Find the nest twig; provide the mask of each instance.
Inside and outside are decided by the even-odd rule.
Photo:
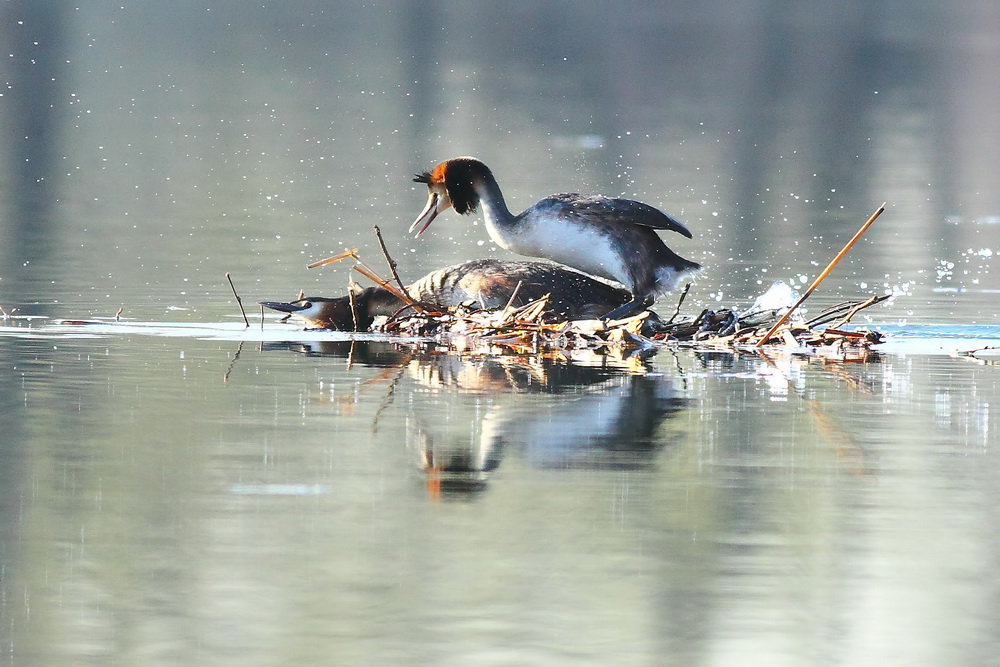
[[[843,248],[831,261],[805,292],[774,324],[768,332],[754,344],[758,347],[763,346],[815,290],[819,285],[832,271],[839,262],[881,214],[885,208],[884,202],[867,220]]]
[[[765,334],[774,346],[787,346],[801,352],[811,349],[816,351],[867,350],[884,339],[877,331],[865,329],[842,329],[860,311],[886,300],[889,296],[873,296],[868,298],[837,305],[815,320],[836,321],[833,326],[818,328],[811,322],[786,323],[771,331],[781,314],[776,310],[741,313],[729,309],[701,311],[696,317],[675,322],[663,322],[649,312],[624,320],[606,323],[598,320],[570,321],[553,321],[546,316],[547,297],[514,309],[483,310],[472,304],[439,309],[437,313],[427,311],[389,319],[382,326],[381,331],[397,335],[431,337],[449,345],[459,341],[466,347],[500,348],[522,354],[536,353],[540,351],[607,348],[636,348],[673,344],[691,347],[728,348],[737,351],[756,351]]]

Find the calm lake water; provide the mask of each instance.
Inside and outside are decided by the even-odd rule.
[[[0,6],[0,306],[12,317],[0,323],[0,655],[2,664],[689,665],[986,665],[1000,661],[1000,353],[973,349],[1000,346],[1000,75],[1000,10],[929,3],[657,3],[628,8],[570,3],[371,3],[346,11],[324,2],[71,4],[21,1]],[[893,292],[895,298],[857,318],[891,337],[866,363],[667,348],[639,357],[514,358],[449,354],[436,346],[301,331],[270,319],[246,329],[224,274],[229,271],[245,303],[346,291],[350,266],[305,270],[305,264],[351,247],[376,269],[384,265],[370,228],[379,225],[405,279],[468,258],[510,255],[490,243],[480,222],[445,213],[419,241],[404,234],[426,199],[412,174],[464,153],[492,166],[513,210],[558,190],[597,192],[641,199],[673,213],[694,231],[694,239],[666,239],[677,252],[706,265],[686,307],[744,307],[777,279],[803,289],[880,203],[887,211],[808,303],[813,311],[847,298]],[[101,325],[65,326],[61,319],[87,319]]]

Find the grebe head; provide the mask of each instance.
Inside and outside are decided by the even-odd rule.
[[[306,297],[290,302],[282,302],[260,301],[259,304],[268,308],[293,315],[305,321],[308,327],[325,328],[346,331],[354,329],[356,316],[358,320],[358,328],[364,330],[369,326],[372,320],[360,303],[352,308],[350,296],[336,298],[316,297]],[[361,298],[361,289],[353,284],[350,290],[355,293],[359,301]]]
[[[475,211],[481,200],[476,188],[492,175],[489,168],[479,160],[469,157],[460,157],[448,160],[437,165],[433,170],[416,175],[413,181],[427,184],[429,191],[428,201],[423,210],[409,228],[410,233],[419,227],[415,236],[419,237],[427,228],[438,214],[452,207],[460,214],[465,215]]]

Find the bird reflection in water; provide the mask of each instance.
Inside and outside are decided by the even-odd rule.
[[[518,452],[529,465],[538,468],[640,469],[651,466],[668,440],[658,430],[666,418],[684,409],[685,401],[669,378],[650,371],[640,358],[618,361],[589,352],[571,360],[512,356],[476,357],[442,354],[381,342],[339,341],[273,344],[263,349],[292,349],[306,354],[349,358],[351,365],[399,369],[388,389],[381,385],[387,399],[375,412],[373,428],[376,432],[392,404],[405,413],[406,441],[426,479],[428,491],[432,498],[468,497],[487,488],[490,477],[508,451]]]

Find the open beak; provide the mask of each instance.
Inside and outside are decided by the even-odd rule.
[[[416,233],[415,238],[420,236],[427,228],[440,212],[439,208],[440,196],[437,192],[431,191],[429,195],[427,203],[422,211],[409,228],[408,233],[412,233],[418,226],[420,230]]]

